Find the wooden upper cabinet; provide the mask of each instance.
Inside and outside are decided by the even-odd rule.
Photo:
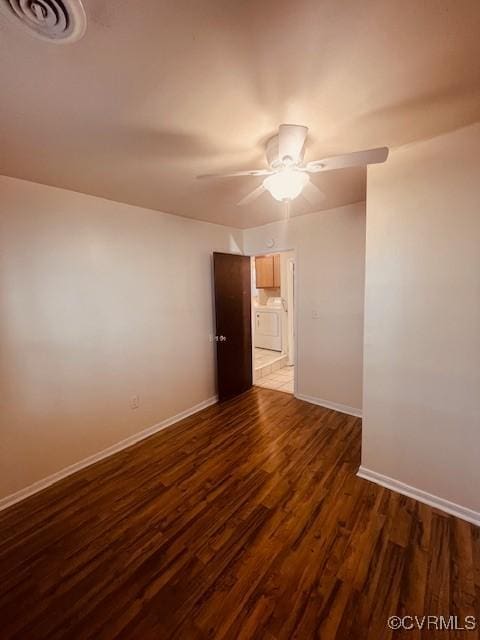
[[[280,287],[280,257],[279,253],[274,255],[258,256],[255,259],[256,285],[256,289],[271,288],[275,288]]]
[[[267,288],[273,288],[273,255],[268,255],[266,256],[259,256],[255,258],[256,284],[256,289]]]

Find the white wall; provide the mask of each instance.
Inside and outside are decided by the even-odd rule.
[[[480,128],[479,124],[392,152],[386,164],[368,167],[367,220],[364,403],[362,466],[368,469],[475,511],[480,511]]]
[[[92,454],[215,395],[214,372],[214,347],[208,337],[213,331],[211,283],[211,254],[213,250],[238,252],[241,247],[241,231],[208,224],[10,178],[0,177],[0,400],[1,406],[0,497],[14,492]],[[130,397],[140,395],[140,408],[130,409]]]
[[[296,378],[298,394],[335,404],[357,411],[361,411],[362,391],[363,311],[364,289],[365,231],[365,203],[360,203],[309,215],[292,218],[288,223],[280,222],[244,231],[244,249],[247,254],[271,253],[279,250],[296,249],[297,293],[297,333],[298,345]],[[268,241],[274,239],[274,247],[268,246]],[[312,318],[312,312],[318,312],[318,319]]]

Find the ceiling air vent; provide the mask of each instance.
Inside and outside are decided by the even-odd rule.
[[[30,33],[48,41],[59,43],[67,43],[77,41],[84,35],[86,28],[86,15],[81,0],[0,0],[0,10],[18,24],[29,30]]]

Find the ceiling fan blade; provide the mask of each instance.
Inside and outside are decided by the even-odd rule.
[[[381,147],[372,149],[359,151],[346,154],[328,157],[321,160],[308,162],[305,168],[307,171],[313,173],[356,166],[362,166],[370,164],[385,162],[388,156],[389,151],[388,147]]]
[[[237,206],[242,206],[246,205],[250,203],[260,196],[266,190],[262,183],[255,189],[248,194],[241,200],[237,203]]]
[[[309,203],[313,206],[317,205],[321,203],[325,200],[326,196],[316,185],[309,181],[304,187],[302,191],[302,194]]]
[[[240,171],[222,174],[206,174],[197,176],[197,179],[214,178],[232,177],[245,176],[265,176],[269,175],[273,173],[272,171],[267,169],[261,170],[250,170]]]
[[[302,152],[307,134],[309,128],[299,125],[295,125],[283,124],[279,126],[278,141],[278,156],[280,161],[285,162],[285,159],[290,159],[292,164],[299,163],[302,159]]]

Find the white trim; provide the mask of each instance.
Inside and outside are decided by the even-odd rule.
[[[475,525],[480,526],[480,513],[429,493],[423,490],[411,486],[397,480],[360,466],[356,476],[375,483],[393,491],[417,500],[430,506],[467,521]]]
[[[7,496],[0,499],[0,511],[50,486],[58,481],[122,450],[127,448],[176,423],[216,403],[218,399],[217,395],[212,397],[197,404],[138,433],[134,434],[107,448],[67,467],[13,494]]]
[[[318,398],[298,393],[295,393],[295,397],[301,400],[329,409],[357,417],[362,417],[362,410],[360,409],[337,403],[332,402]]]
[[[286,265],[287,269],[286,278],[286,289],[287,311],[293,309],[293,313],[287,313],[287,346],[288,366],[294,366],[295,364],[297,355],[295,349],[296,321],[295,323],[296,311],[295,280],[296,260],[296,255],[294,252],[294,256],[287,259]]]

